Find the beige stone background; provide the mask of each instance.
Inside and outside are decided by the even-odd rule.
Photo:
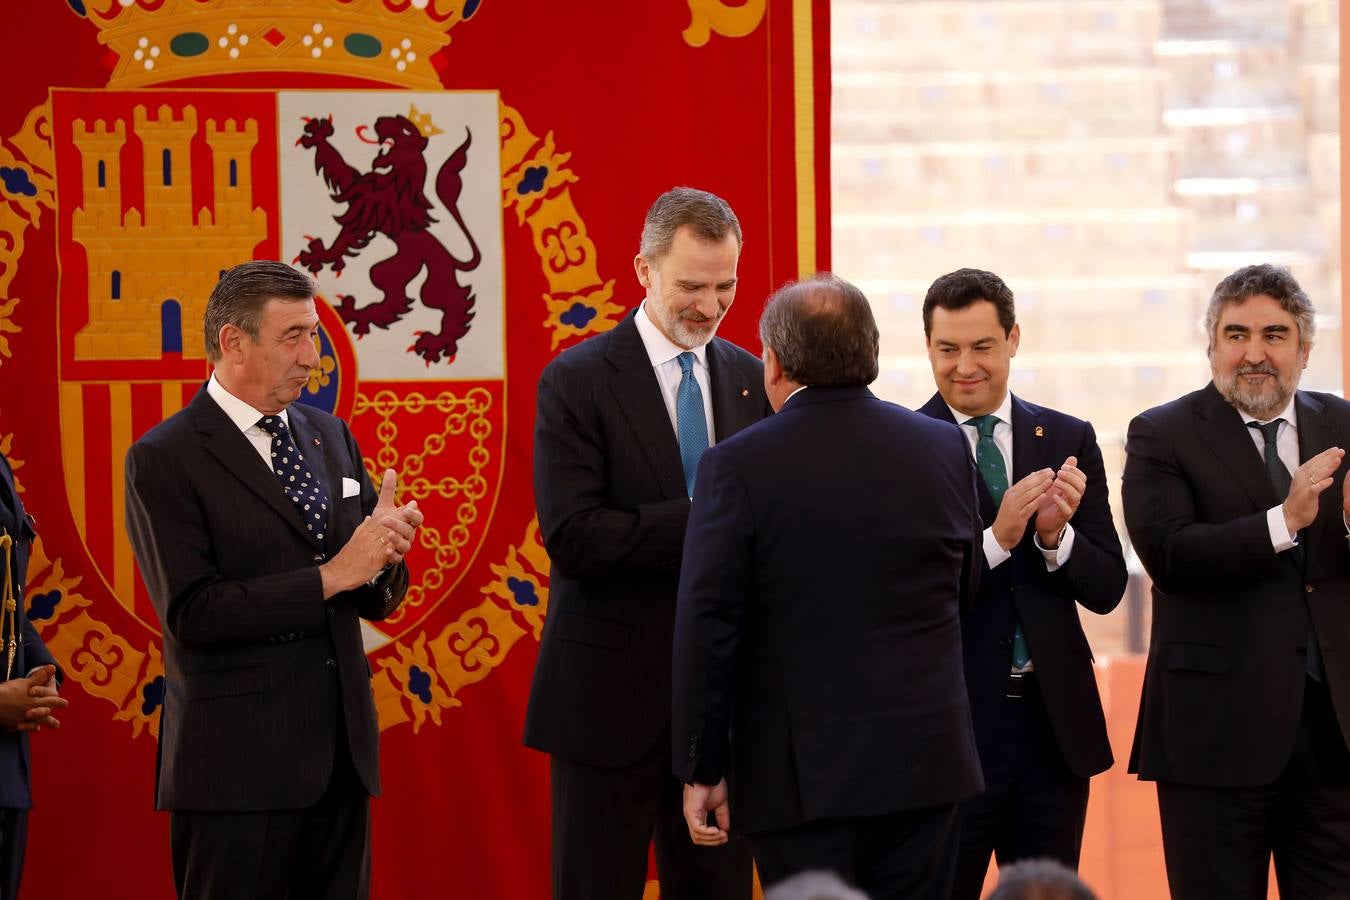
[[[833,106],[832,141],[833,265],[836,272],[860,285],[872,302],[882,330],[881,396],[914,407],[935,390],[922,339],[921,306],[926,287],[938,275],[966,265],[998,271],[1016,293],[1023,339],[1011,382],[1015,394],[1093,421],[1102,446],[1117,525],[1125,429],[1133,414],[1205,385],[1209,377],[1200,322],[1209,293],[1220,278],[1241,265],[1265,261],[1288,265],[1319,309],[1317,341],[1302,386],[1340,392],[1343,382],[1341,271],[1339,6],[1328,0],[832,0]],[[1131,553],[1131,588],[1118,610],[1106,618],[1084,612],[1117,764],[1093,782],[1080,871],[1102,900],[1167,898],[1154,789],[1126,773],[1150,624],[1147,579]]]

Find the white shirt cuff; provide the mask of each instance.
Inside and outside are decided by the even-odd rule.
[[[1296,542],[1290,534],[1284,516],[1282,506],[1278,505],[1268,510],[1267,521],[1270,538],[1275,553],[1283,552],[1297,546]]]
[[[991,526],[983,531],[983,548],[987,563],[991,570],[1011,557],[1011,552],[1002,548],[994,537]]]
[[[1047,571],[1054,572],[1064,565],[1069,560],[1072,550],[1075,533],[1071,525],[1066,524],[1058,546],[1054,549],[1048,549],[1042,546],[1038,535],[1034,535],[1033,539],[1037,548],[1041,553],[1046,563]]]

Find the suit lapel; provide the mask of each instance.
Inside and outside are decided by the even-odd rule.
[[[340,515],[347,505],[340,502],[342,498],[342,477],[353,477],[360,483],[360,474],[356,472],[344,472],[339,457],[343,455],[337,449],[327,446],[323,441],[319,431],[302,404],[294,403],[288,409],[289,426],[297,447],[313,470],[321,471],[329,505],[327,520],[327,547],[334,548],[343,546],[357,524]]]
[[[190,408],[199,432],[203,435],[205,450],[217,459],[227,471],[293,527],[301,535],[313,544],[314,538],[305,528],[297,512],[280,487],[273,474],[259,457],[256,450],[203,388],[193,400]]]
[[[1042,409],[1012,396],[1011,426],[1013,433],[1013,454],[1010,487],[1034,471],[1048,467],[1053,467],[1057,464],[1049,460]]]
[[[919,411],[929,417],[956,425],[961,432],[967,448],[970,448],[969,435],[965,427],[958,425],[949,408],[940,393],[936,393]],[[981,520],[986,527],[992,524],[997,514],[993,499],[983,479],[977,475],[975,479]]]
[[[679,499],[687,496],[682,465],[677,441],[656,376],[631,314],[611,331],[607,357],[617,370],[609,385],[631,428],[638,444],[658,479],[665,499]]]
[[[1298,391],[1295,395],[1295,400],[1300,463],[1305,462],[1330,447],[1338,445],[1337,438],[1325,413],[1325,404],[1314,396]],[[1307,571],[1313,571],[1314,557],[1319,553],[1319,543],[1316,539],[1322,530],[1316,523],[1330,521],[1335,522],[1333,530],[1336,535],[1342,535],[1344,531],[1341,521],[1342,486],[1337,482],[1319,496],[1319,510],[1316,522],[1302,533],[1306,539],[1303,560]],[[1339,552],[1340,541],[1338,536],[1336,543]]]
[[[738,365],[735,351],[723,339],[715,338],[708,346],[707,356],[709,364],[715,432],[715,441],[724,440],[759,420],[762,409],[762,400],[756,387]]]
[[[1237,410],[1228,403],[1211,383],[1200,395],[1195,404],[1196,432],[1229,472],[1233,479],[1251,500],[1255,509],[1268,509],[1279,503],[1260,454],[1256,447],[1250,430],[1243,422]]]

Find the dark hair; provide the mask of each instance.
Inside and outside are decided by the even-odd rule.
[[[1070,868],[1055,860],[1046,858],[1021,861],[999,870],[999,879],[996,887],[984,900],[1097,900],[1096,895]]]
[[[830,273],[820,273],[810,278],[786,284],[770,297],[759,321],[761,343],[773,350],[786,376],[798,384],[816,386],[846,386],[871,384],[879,374],[879,331],[866,297],[852,284]]]
[[[735,234],[738,246],[743,243],[740,223],[728,203],[712,193],[687,187],[677,187],[659,196],[648,210],[642,232],[639,252],[648,263],[655,265],[670,251],[676,233],[681,226],[689,226],[696,236],[704,240],[718,242],[723,241],[729,232]]]
[[[297,302],[313,299],[316,285],[309,277],[284,263],[266,260],[256,260],[240,264],[222,273],[207,302],[203,323],[207,359],[214,363],[221,358],[220,330],[229,323],[237,326],[256,342],[259,336],[263,308],[268,301],[275,299],[287,302]]]
[[[925,337],[931,336],[933,308],[940,307],[949,311],[958,311],[980,301],[986,301],[995,305],[1000,323],[1007,337],[1016,323],[1013,293],[999,276],[987,271],[970,268],[963,268],[939,277],[931,284],[925,297],[922,312]]]
[[[1209,301],[1204,319],[1209,351],[1213,350],[1217,337],[1216,330],[1223,308],[1229,305],[1240,304],[1251,297],[1265,295],[1273,299],[1294,318],[1299,329],[1299,342],[1303,348],[1311,344],[1315,333],[1315,312],[1309,298],[1287,268],[1264,264],[1257,264],[1238,269],[1218,283]]]

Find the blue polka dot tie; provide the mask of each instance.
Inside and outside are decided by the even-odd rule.
[[[1001,421],[998,417],[991,414],[970,419],[966,424],[972,425],[977,429],[976,462],[980,474],[993,499],[996,508],[1000,505],[1003,496],[1008,488],[1007,464],[1001,451],[994,439],[995,426]],[[1019,618],[1014,624],[1012,666],[1015,671],[1025,670],[1030,662],[1029,651]]]
[[[277,416],[268,415],[262,417],[257,424],[260,429],[271,436],[270,462],[273,473],[288,498],[292,501],[306,528],[315,538],[321,549],[325,544],[325,533],[327,529],[329,499],[321,481],[297,447],[285,421]]]
[[[706,415],[701,390],[693,372],[696,357],[694,353],[687,351],[679,354],[678,359],[682,372],[682,378],[677,388],[676,403],[677,438],[688,494],[692,498],[697,465],[702,454],[710,446]]]

